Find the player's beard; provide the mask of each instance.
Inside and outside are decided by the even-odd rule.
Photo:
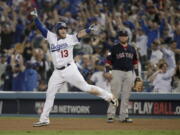
[[[120,41],[120,42],[122,45],[126,45],[128,42],[128,40],[124,41]]]
[[[125,45],[129,44],[128,43],[129,38],[125,37],[127,38],[120,38],[122,37],[119,38],[120,44]]]

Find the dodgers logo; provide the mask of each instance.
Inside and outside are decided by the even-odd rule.
[[[68,44],[64,43],[62,44],[57,44],[59,45],[51,44],[50,50],[51,52],[58,51],[62,49],[64,49],[68,47]]]

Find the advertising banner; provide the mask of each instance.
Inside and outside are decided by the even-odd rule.
[[[180,102],[178,101],[152,101],[154,102],[150,101],[132,101],[134,102],[130,102],[129,109],[130,114],[137,115],[180,115]]]
[[[107,111],[108,105],[108,103],[103,100],[98,100],[100,99],[94,100],[64,100],[59,99],[55,100],[54,105],[52,109],[51,114],[74,114],[79,115],[105,115]],[[180,115],[180,101],[148,101],[134,100],[129,102],[129,114],[132,115],[152,115],[157,116],[155,115],[168,116],[175,116]],[[28,100],[23,99],[21,100],[6,100],[0,101],[0,113],[5,114],[39,114],[42,112],[45,100],[32,100],[28,99]],[[118,107],[117,112],[118,114],[119,109]]]

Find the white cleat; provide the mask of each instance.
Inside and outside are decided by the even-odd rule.
[[[108,119],[107,117],[107,123],[113,123],[114,122],[114,118],[113,117],[109,117]]]
[[[116,107],[120,106],[119,105],[119,102],[117,98],[112,98],[110,102]]]
[[[41,121],[35,123],[34,122],[33,127],[40,127],[49,125],[49,122],[39,122]]]
[[[129,118],[125,118],[124,120],[120,120],[120,122],[125,123],[133,123],[133,120]]]

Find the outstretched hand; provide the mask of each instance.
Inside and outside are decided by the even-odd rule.
[[[37,9],[35,7],[34,10],[30,12],[30,16],[31,15],[34,17],[38,17]]]
[[[99,26],[97,25],[91,24],[93,25],[91,25],[87,28],[78,32],[77,36],[78,38],[82,38],[88,35],[89,34],[97,35],[97,34],[99,31]]]
[[[93,32],[97,32],[99,30],[97,25],[93,24],[89,26],[89,29]]]

